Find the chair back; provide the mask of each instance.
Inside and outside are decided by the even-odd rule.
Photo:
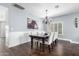
[[[51,33],[48,40],[48,44],[51,44],[53,39],[54,39],[54,32],[51,32]]]
[[[53,41],[55,41],[58,37],[58,32],[55,32],[54,38]]]

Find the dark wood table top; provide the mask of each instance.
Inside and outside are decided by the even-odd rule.
[[[33,38],[44,39],[46,39],[50,36],[46,35],[28,35]]]

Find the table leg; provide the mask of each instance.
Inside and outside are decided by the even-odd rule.
[[[33,49],[33,38],[31,38],[31,49]]]
[[[44,53],[44,48],[45,42],[43,38],[42,41],[42,45],[43,51]]]
[[[37,48],[38,46],[38,41],[37,43]]]

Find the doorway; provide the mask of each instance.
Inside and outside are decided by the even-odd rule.
[[[6,28],[5,27],[7,23],[6,24],[7,20],[7,17],[8,13],[7,15],[8,10],[9,9],[1,5],[0,6],[0,52],[1,52],[6,48]],[[2,53],[1,53],[0,53],[1,56]]]

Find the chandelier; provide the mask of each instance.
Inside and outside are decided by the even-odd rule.
[[[45,12],[46,12],[45,20],[44,18],[43,23],[48,24],[49,22],[47,14],[48,10],[46,8]]]

